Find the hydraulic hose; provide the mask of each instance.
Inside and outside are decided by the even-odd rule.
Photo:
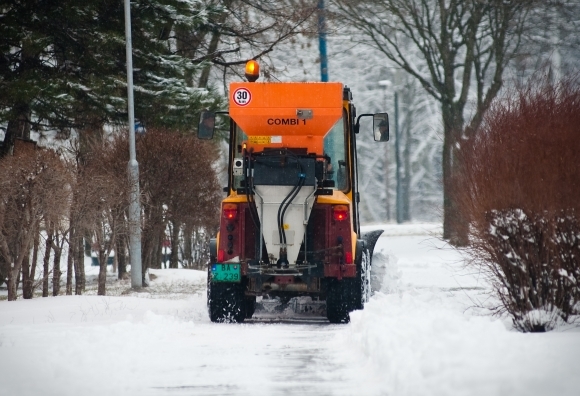
[[[294,199],[298,194],[303,186],[305,181],[305,177],[302,173],[299,175],[299,179],[297,187],[294,192],[291,196],[287,203],[282,210],[281,216],[280,217],[280,221],[283,226],[283,224],[286,211],[291,204]],[[282,226],[282,230],[284,238],[284,244],[286,244],[286,236]],[[279,208],[282,208],[282,204],[281,207]]]
[[[293,200],[299,192],[304,183],[304,176],[301,162],[297,156],[290,152],[286,152],[293,156],[296,161],[299,172],[299,177],[296,184],[289,194],[285,198],[280,205],[277,216],[280,243],[286,246],[286,236],[285,231],[283,227],[283,222],[285,213],[287,209]],[[287,199],[288,203],[286,204]]]

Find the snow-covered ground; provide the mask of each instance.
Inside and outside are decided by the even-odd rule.
[[[354,313],[349,325],[331,325],[319,318],[282,316],[275,321],[271,313],[244,324],[213,324],[208,319],[205,306],[205,272],[185,270],[157,270],[148,292],[132,293],[128,283],[118,282],[110,287],[119,296],[63,296],[11,302],[0,301],[0,394],[12,395],[375,395],[576,395],[580,386],[580,331],[573,327],[542,334],[523,334],[513,331],[508,320],[490,317],[479,307],[493,304],[487,284],[472,270],[464,268],[461,256],[438,239],[440,227],[429,224],[370,226],[385,229],[385,235],[379,239],[373,264],[376,270],[373,282],[379,290],[363,310]]]

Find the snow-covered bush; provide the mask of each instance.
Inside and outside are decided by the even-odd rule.
[[[470,221],[468,250],[474,263],[488,275],[501,304],[497,312],[506,312],[512,317],[515,327],[522,331],[544,331],[552,329],[561,321],[570,322],[580,313],[580,196],[580,91],[578,80],[569,80],[555,86],[540,78],[540,83],[514,92],[492,106],[477,136],[461,146],[462,177],[457,181],[457,192],[465,218]]]
[[[485,252],[487,257],[483,265],[492,276],[494,288],[504,308],[512,317],[516,328],[523,331],[541,331],[550,330],[561,321],[569,321],[578,311],[580,299],[580,220],[573,209],[563,210],[558,213],[539,213],[528,215],[521,209],[508,209],[488,212],[486,216],[489,228],[478,235],[481,240],[472,242],[479,252]]]

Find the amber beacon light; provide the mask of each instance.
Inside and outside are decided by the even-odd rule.
[[[251,60],[246,63],[245,70],[245,76],[249,82],[255,82],[259,77],[260,70],[258,62],[254,60]]]

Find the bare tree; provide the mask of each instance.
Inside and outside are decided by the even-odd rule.
[[[361,41],[381,52],[395,65],[416,78],[427,92],[440,103],[444,136],[443,158],[444,206],[444,237],[460,242],[465,233],[461,219],[457,218],[456,204],[451,193],[451,183],[456,170],[455,151],[461,138],[472,136],[479,126],[486,111],[502,87],[504,71],[519,49],[525,20],[534,1],[514,0],[446,0],[334,0],[339,16],[358,28],[362,34]],[[466,114],[471,102],[473,106],[472,114]]]
[[[191,79],[192,74],[188,75],[189,84],[203,88],[208,86],[212,65],[220,68],[224,78],[229,73],[239,73],[238,68],[231,67],[242,65],[250,59],[259,59],[270,53],[282,42],[310,28],[311,17],[316,11],[317,0],[213,0],[208,3],[214,12],[210,14],[207,22],[194,30],[177,28],[172,36],[175,41],[179,54],[201,63],[206,63],[197,81]],[[263,73],[269,79],[268,66],[264,65]]]

